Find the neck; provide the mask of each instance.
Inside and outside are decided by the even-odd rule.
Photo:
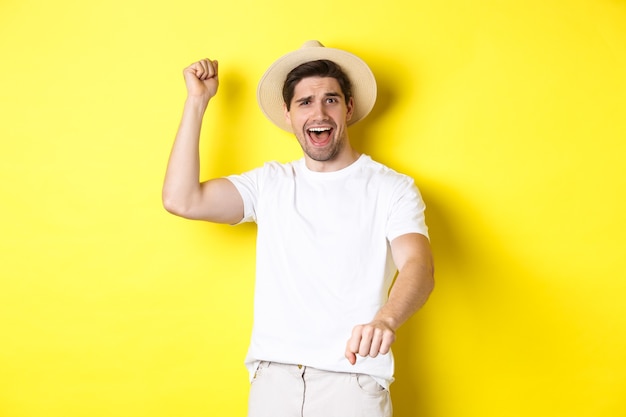
[[[349,147],[331,159],[326,161],[317,161],[305,154],[305,164],[309,170],[319,172],[329,172],[338,171],[351,165],[361,156],[361,153]]]

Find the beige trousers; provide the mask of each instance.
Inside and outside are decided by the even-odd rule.
[[[392,409],[389,391],[380,386],[375,380],[368,375],[322,371],[314,368],[298,365],[289,365],[272,362],[261,362],[251,384],[248,417],[392,417]]]

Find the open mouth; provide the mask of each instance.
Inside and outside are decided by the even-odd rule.
[[[319,146],[324,146],[330,141],[333,129],[330,127],[312,127],[307,129],[308,136],[310,140],[314,145]]]

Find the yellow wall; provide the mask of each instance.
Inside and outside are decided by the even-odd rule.
[[[88,417],[245,416],[247,384],[243,361],[250,329],[254,254],[254,228],[193,223],[167,215],[160,205],[160,184],[185,95],[181,68],[203,56],[220,59],[221,89],[207,118],[202,147],[205,177],[240,172],[270,159],[288,160],[301,155],[293,140],[266,121],[255,105],[256,82],[272,60],[312,38],[359,54],[370,63],[380,82],[380,100],[371,118],[351,129],[356,147],[415,177],[425,196],[437,265],[437,288],[426,308],[399,332],[397,382],[392,386],[397,417],[614,417],[626,414],[626,221],[626,4],[625,0],[403,1],[318,2],[241,1],[150,2],[141,0],[81,1],[2,0],[0,12],[0,417]]]

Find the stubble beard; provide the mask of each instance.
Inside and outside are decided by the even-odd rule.
[[[306,130],[304,130],[298,140],[303,151],[309,158],[318,162],[325,162],[334,160],[340,152],[344,144],[345,140],[344,135],[333,137],[328,145],[321,148],[317,148],[310,144],[308,138]],[[337,135],[338,132],[334,131],[332,135]]]

